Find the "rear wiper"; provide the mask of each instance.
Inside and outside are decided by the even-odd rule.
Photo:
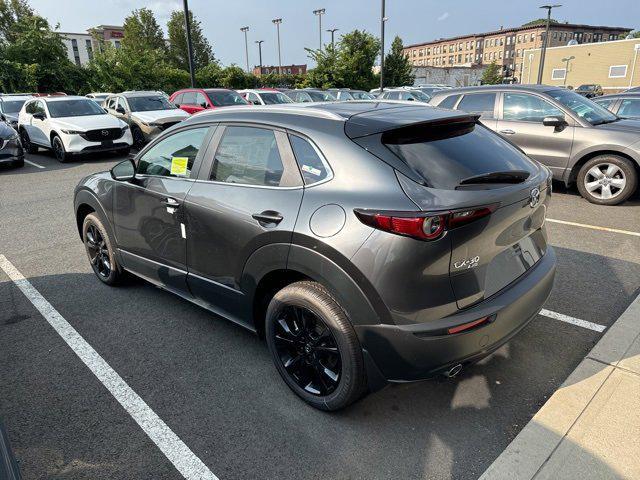
[[[477,184],[500,183],[512,183],[512,184],[524,182],[529,177],[530,173],[522,170],[516,170],[512,171],[494,172],[468,177],[459,182],[459,185]]]

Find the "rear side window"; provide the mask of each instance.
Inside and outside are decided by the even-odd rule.
[[[456,103],[460,97],[460,95],[451,95],[447,97],[439,104],[438,103],[438,107],[443,108],[449,109],[453,109]]]
[[[328,167],[322,159],[317,151],[311,143],[305,139],[295,135],[289,135],[290,141],[297,162],[303,177],[305,185],[310,185],[325,180],[329,175],[329,171]]]
[[[640,117],[640,99],[624,99],[621,104],[618,111],[618,116],[623,117],[634,117],[632,118]]]
[[[533,173],[536,167],[524,154],[497,135],[482,125],[468,122],[454,124],[430,125],[426,128],[415,128],[407,134],[383,134],[382,141],[389,149],[425,179],[429,186],[440,189],[453,190],[457,188],[462,180],[475,176],[489,173],[522,170]]]
[[[494,118],[494,111],[496,95],[495,93],[476,93],[464,95],[457,107],[458,110],[462,110],[467,112],[480,114],[481,118]]]
[[[215,154],[213,167],[209,179],[213,181],[248,185],[271,186],[279,186],[284,173],[284,169],[274,132],[268,129],[251,127],[237,127],[233,126],[226,129]]]

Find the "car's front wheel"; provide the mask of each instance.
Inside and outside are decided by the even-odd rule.
[[[131,132],[133,140],[133,147],[139,150],[143,148],[146,142],[145,139],[144,135],[142,131],[139,127],[135,126],[131,127]]]
[[[84,218],[82,230],[82,237],[89,260],[93,270],[97,277],[103,282],[109,285],[114,285],[120,282],[123,275],[117,264],[114,253],[114,246],[104,226],[101,221],[95,213],[91,213]]]
[[[24,128],[21,132],[20,137],[21,135],[21,141],[23,148],[26,152],[30,154],[34,154],[38,152],[38,147],[32,143],[28,134],[26,130]]]
[[[592,203],[606,205],[616,205],[625,201],[635,192],[637,185],[637,172],[633,164],[626,158],[612,154],[605,154],[592,158],[581,167],[577,177],[578,190],[583,197]]]
[[[59,162],[63,163],[68,162],[71,158],[71,154],[67,152],[61,138],[57,135],[54,135],[52,139],[52,149],[55,157]]]
[[[359,399],[365,391],[366,379],[361,347],[355,332],[343,308],[321,284],[309,281],[300,281],[292,284],[277,292],[268,306],[265,331],[267,343],[279,373],[290,388],[305,401],[318,409],[330,411],[341,409]]]

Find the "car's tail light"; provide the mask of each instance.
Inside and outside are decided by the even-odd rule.
[[[426,212],[393,212],[358,209],[353,211],[361,222],[371,227],[392,233],[424,240],[436,240],[445,234],[449,230],[462,226],[489,215],[497,208],[497,204],[469,209],[430,213]]]
[[[462,332],[483,325],[492,321],[494,316],[487,316],[482,318],[453,327],[447,329],[447,334],[454,334]]]

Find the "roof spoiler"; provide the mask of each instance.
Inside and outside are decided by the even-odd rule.
[[[458,136],[468,133],[474,129],[479,119],[479,115],[458,115],[460,116],[449,117],[423,121],[401,126],[384,131],[381,140],[383,144],[405,144],[429,141],[441,140]]]

